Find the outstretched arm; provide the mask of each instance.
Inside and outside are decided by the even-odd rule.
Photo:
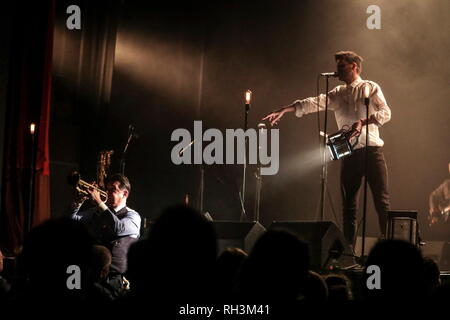
[[[278,109],[269,114],[262,119],[263,120],[268,120],[272,126],[277,124],[286,112],[295,112],[295,108],[294,104],[290,104],[292,105],[285,106]]]
[[[269,120],[272,125],[277,124],[286,112],[295,112],[296,117],[301,117],[304,115],[316,112],[325,110],[326,94],[320,94],[319,96],[306,98],[301,100],[297,100],[290,104],[286,106],[279,108],[266,116],[261,120]],[[341,87],[337,87],[329,91],[328,98],[328,106],[329,110],[335,110],[339,107],[338,98],[338,94]]]

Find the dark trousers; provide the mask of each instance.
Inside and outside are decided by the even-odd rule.
[[[365,148],[355,150],[349,157],[343,158],[341,169],[341,187],[343,206],[343,217],[344,235],[346,239],[350,244],[354,243],[356,228],[356,213],[358,206],[359,193],[363,181],[365,161]],[[388,183],[387,169],[383,153],[381,147],[368,147],[368,168],[367,173],[368,177],[367,181],[372,193],[374,204],[378,215],[378,219],[381,232],[384,235],[386,231],[386,226],[387,212],[390,208],[390,199],[387,187]]]

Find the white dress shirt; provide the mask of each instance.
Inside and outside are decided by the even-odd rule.
[[[364,89],[366,86],[370,89],[369,118],[373,115],[377,123],[369,125],[369,146],[383,146],[384,142],[380,137],[378,128],[391,119],[391,111],[387,104],[383,94],[379,85],[374,82],[362,79],[359,77],[349,85],[340,85],[336,87],[329,92],[328,105],[328,109],[334,111],[337,124],[339,129],[350,128],[358,120],[366,118],[366,108],[364,102]],[[322,94],[317,97],[312,97],[301,100],[296,100],[294,103],[296,116],[301,117],[306,114],[317,112],[318,108],[322,111],[325,109],[325,94]],[[366,128],[363,127],[358,143],[353,149],[361,148],[365,146],[365,136]]]

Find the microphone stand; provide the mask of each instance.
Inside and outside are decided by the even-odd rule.
[[[261,199],[262,180],[261,171],[261,166],[259,163],[257,169],[255,173],[256,183],[256,187],[255,204],[254,208],[255,206],[254,220],[259,223],[260,198]]]
[[[261,165],[260,161],[258,161],[257,166],[256,173],[255,171],[256,185],[255,199],[254,212],[254,221],[259,222],[260,200],[261,200],[262,180],[261,169]],[[258,126],[259,132],[259,140],[260,138],[261,140],[263,134],[265,134],[265,124],[261,122]],[[261,148],[261,142],[260,139],[259,141],[258,152]]]
[[[203,161],[200,167],[200,182],[199,201],[199,210],[201,214],[203,214],[204,196],[204,164]]]
[[[326,80],[325,114],[324,127],[324,131],[322,149],[322,162],[323,160],[322,167],[321,187],[320,210],[320,221],[324,221],[325,205],[324,207],[325,201],[326,192],[327,176],[327,164],[326,153],[327,133],[328,111],[328,101],[329,81],[329,77],[334,77],[334,74],[325,74]]]
[[[199,198],[197,202],[198,209],[201,214],[203,214],[204,202],[204,169],[205,163],[204,165],[203,161],[200,167],[200,173],[199,192]],[[184,152],[190,148],[195,142],[195,138],[185,147],[179,152],[179,156],[182,156]]]
[[[248,120],[248,114],[250,107],[250,103],[246,101],[245,106],[244,128],[244,137],[245,141],[244,156],[243,175],[241,192],[240,193],[241,211],[240,221],[248,220],[247,219],[247,218],[245,210],[245,197],[246,179],[247,157],[247,149],[248,147],[247,138],[245,135],[246,130],[247,132]]]
[[[121,160],[120,161],[120,172],[123,174],[125,174],[125,157],[129,146],[133,137],[135,137],[134,128],[135,127],[131,126],[129,132],[127,141],[123,151]]]
[[[369,133],[369,105],[370,99],[368,98],[364,98],[364,103],[366,107],[366,129],[365,150],[365,154],[364,177],[365,175],[364,182],[364,191],[363,218],[362,241],[361,254],[361,258],[365,257],[364,256],[365,250],[366,225],[367,203],[367,188],[368,180],[367,176],[368,168],[368,147],[369,139],[368,141]]]

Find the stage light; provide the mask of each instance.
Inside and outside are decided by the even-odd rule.
[[[245,102],[247,105],[250,104],[251,100],[252,92],[249,90],[248,89],[245,93]]]
[[[35,127],[36,127],[35,123],[31,123],[30,126],[30,131],[31,135],[34,135],[35,131]]]

